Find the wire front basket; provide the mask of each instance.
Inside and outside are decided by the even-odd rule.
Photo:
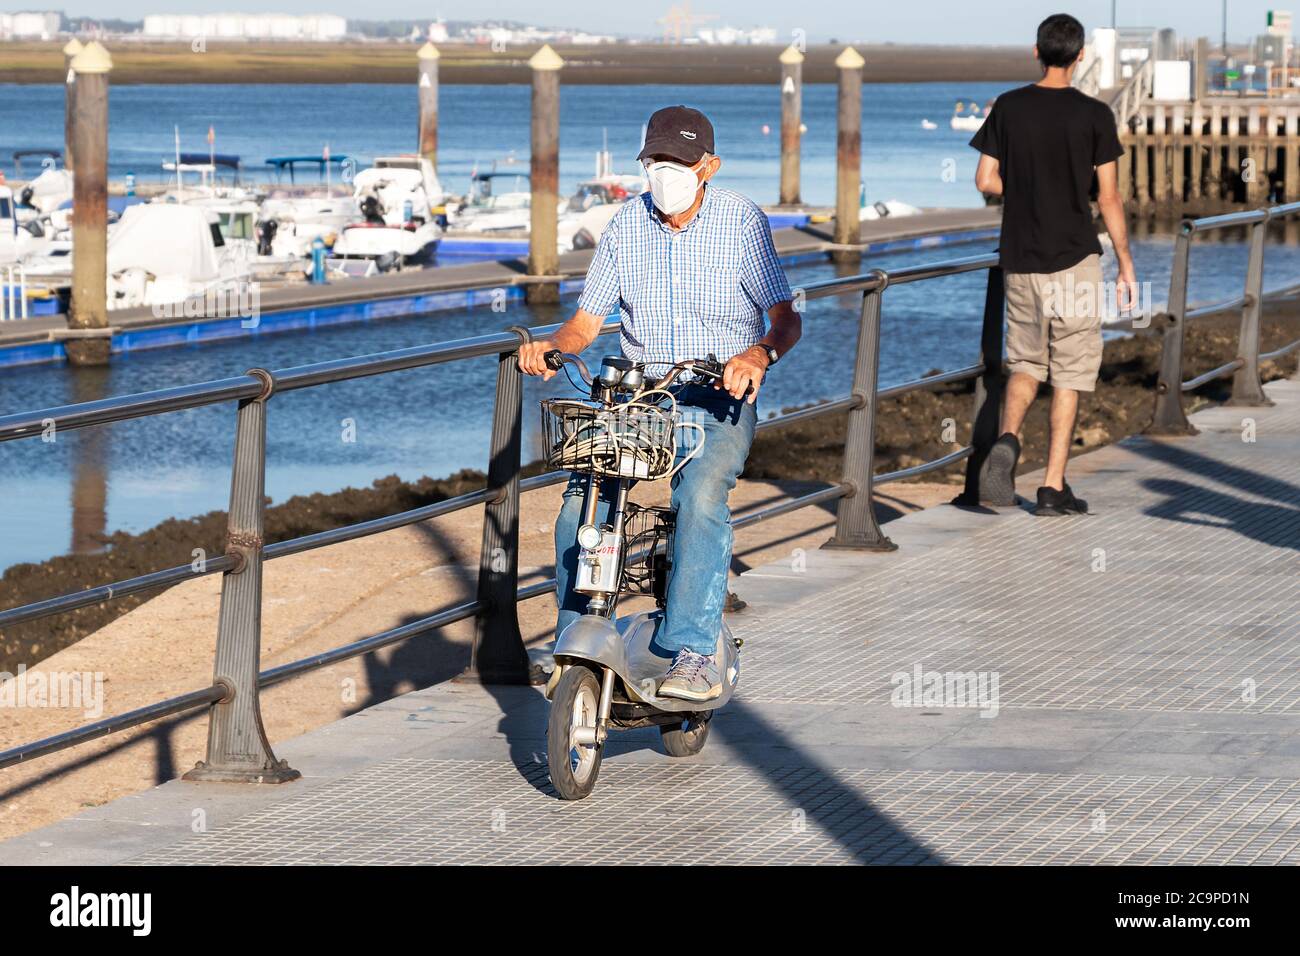
[[[674,468],[678,414],[675,408],[666,408],[644,402],[634,402],[609,408],[594,402],[575,399],[549,399],[541,401],[543,434],[549,467],[607,478],[626,478],[653,480],[667,476]]]

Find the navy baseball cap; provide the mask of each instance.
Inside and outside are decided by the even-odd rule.
[[[682,105],[676,105],[657,110],[651,117],[647,126],[644,146],[637,158],[643,160],[656,155],[666,155],[692,166],[706,153],[714,153],[714,131],[711,123],[702,112]]]

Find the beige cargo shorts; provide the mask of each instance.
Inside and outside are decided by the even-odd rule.
[[[1102,356],[1101,314],[1105,305],[1103,279],[1099,255],[1093,254],[1071,267],[1054,273],[1006,273],[1005,280],[1007,315],[1007,355],[1009,372],[1029,374],[1040,382],[1050,382],[1053,386],[1085,392],[1094,391]]]

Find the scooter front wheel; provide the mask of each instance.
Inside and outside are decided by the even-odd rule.
[[[566,800],[583,799],[590,794],[596,782],[602,758],[602,746],[596,740],[600,692],[600,684],[592,670],[584,666],[574,665],[566,668],[553,694],[548,721],[547,742],[548,765],[551,782],[559,796]]]
[[[707,740],[711,714],[707,712],[702,714],[692,714],[680,724],[666,724],[660,725],[662,740],[666,753],[672,757],[684,757],[696,755],[702,750]]]

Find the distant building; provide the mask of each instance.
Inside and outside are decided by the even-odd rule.
[[[61,24],[61,15],[56,12],[23,12],[19,13],[0,13],[0,39],[50,39],[58,35]]]
[[[317,41],[335,41],[344,39],[347,33],[347,20],[337,15],[233,14],[203,15],[149,15],[145,17],[142,33],[145,37],[161,39],[192,39],[200,37],[212,39],[298,40]]]
[[[698,28],[694,37],[684,38],[683,42],[693,42],[709,45],[772,45],[776,43],[778,34],[774,28],[762,27],[747,31],[727,26],[713,28]]]

